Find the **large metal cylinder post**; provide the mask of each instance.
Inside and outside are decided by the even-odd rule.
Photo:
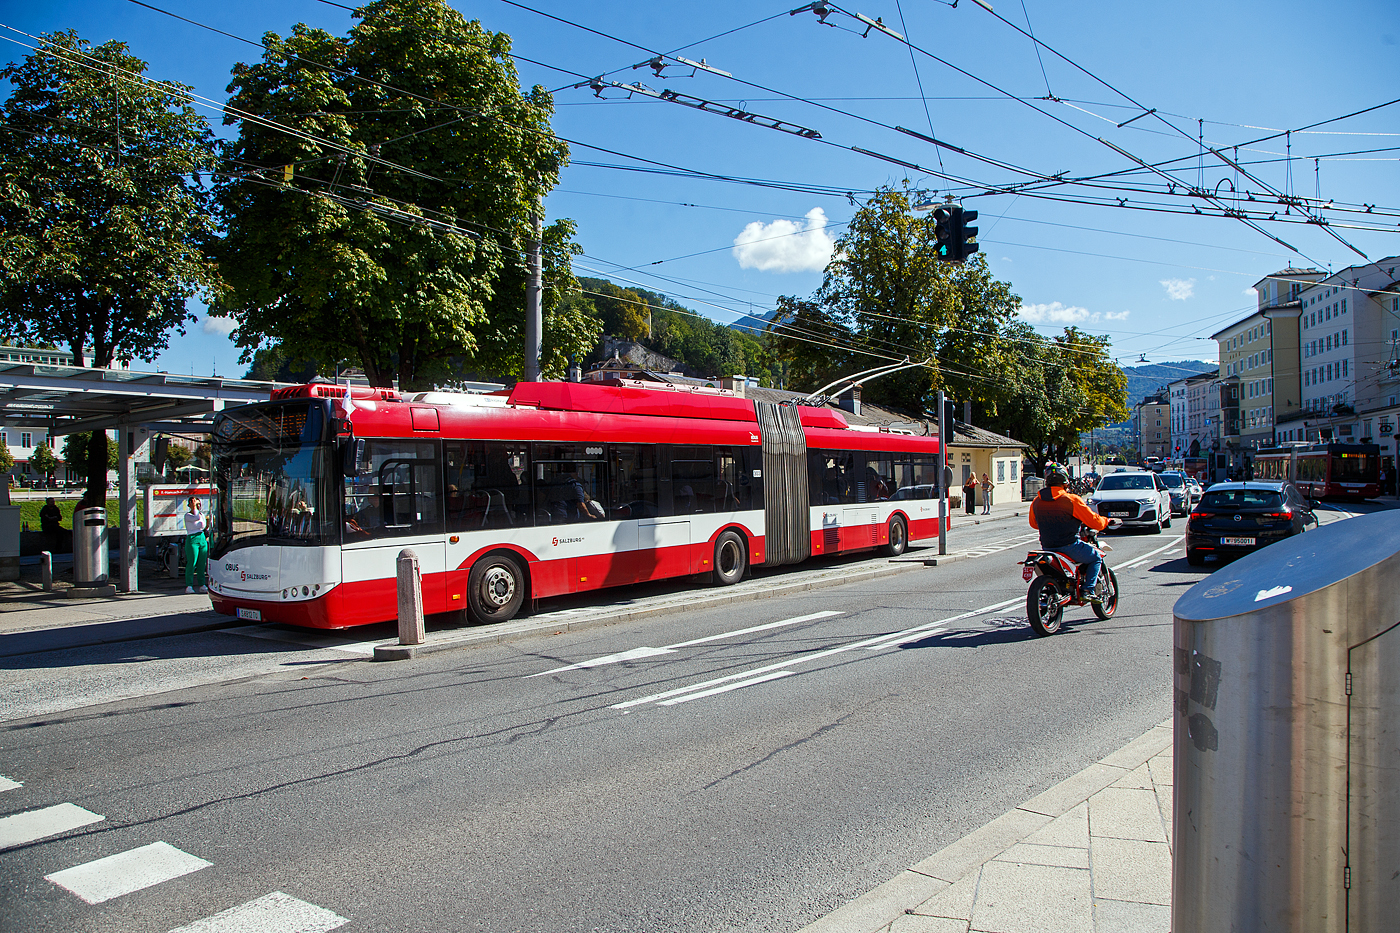
[[[86,587],[107,584],[109,577],[108,532],[106,508],[99,506],[75,510],[73,521],[73,561],[75,586]]]
[[[1219,569],[1185,593],[1174,608],[1174,804],[1172,925],[1173,933],[1370,931],[1395,928],[1400,899],[1400,585],[1400,511],[1386,511],[1340,521],[1270,546]]]

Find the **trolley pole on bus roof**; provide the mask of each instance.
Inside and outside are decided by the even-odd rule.
[[[938,432],[939,436],[939,456],[941,461],[937,475],[939,488],[938,531],[938,552],[940,556],[947,554],[946,538],[948,509],[947,510],[948,480],[949,472],[947,447],[948,435],[945,428],[946,420],[945,396],[943,390],[938,390],[936,395]]]
[[[542,348],[542,221],[541,208],[537,200],[532,210],[532,233],[528,247],[524,363],[524,381],[536,381],[540,380],[540,360]]]

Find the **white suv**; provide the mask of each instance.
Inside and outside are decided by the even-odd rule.
[[[1155,533],[1170,527],[1172,512],[1169,491],[1158,474],[1148,471],[1124,471],[1103,476],[1087,500],[1088,505],[1100,514],[1107,517],[1120,519],[1125,527],[1151,526]]]

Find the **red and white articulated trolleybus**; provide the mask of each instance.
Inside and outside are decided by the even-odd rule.
[[[750,400],[725,390],[625,381],[614,384],[520,383],[511,391],[485,395],[391,392],[318,383],[276,390],[271,400],[222,413],[213,424],[213,471],[216,490],[208,581],[215,610],[244,619],[335,629],[396,618],[396,557],[407,547],[420,561],[425,613],[465,610],[477,622],[505,621],[534,599],[685,575],[708,574],[721,586],[741,580],[750,566],[796,563],[813,556],[876,548],[896,556],[912,541],[937,536],[940,461],[938,439],[851,425],[834,409]]]
[[[1256,479],[1285,480],[1293,482],[1303,494],[1313,499],[1331,498],[1370,499],[1380,495],[1379,480],[1380,449],[1378,445],[1329,442],[1303,445],[1289,445],[1259,450],[1254,459],[1254,475]]]

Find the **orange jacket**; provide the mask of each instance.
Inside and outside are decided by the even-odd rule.
[[[1086,525],[1097,531],[1103,531],[1108,525],[1108,519],[1095,512],[1078,496],[1067,492],[1063,486],[1047,486],[1040,491],[1032,501],[1029,514],[1030,525],[1040,531],[1041,544],[1044,549],[1051,550],[1069,546],[1076,540],[1080,524]]]

